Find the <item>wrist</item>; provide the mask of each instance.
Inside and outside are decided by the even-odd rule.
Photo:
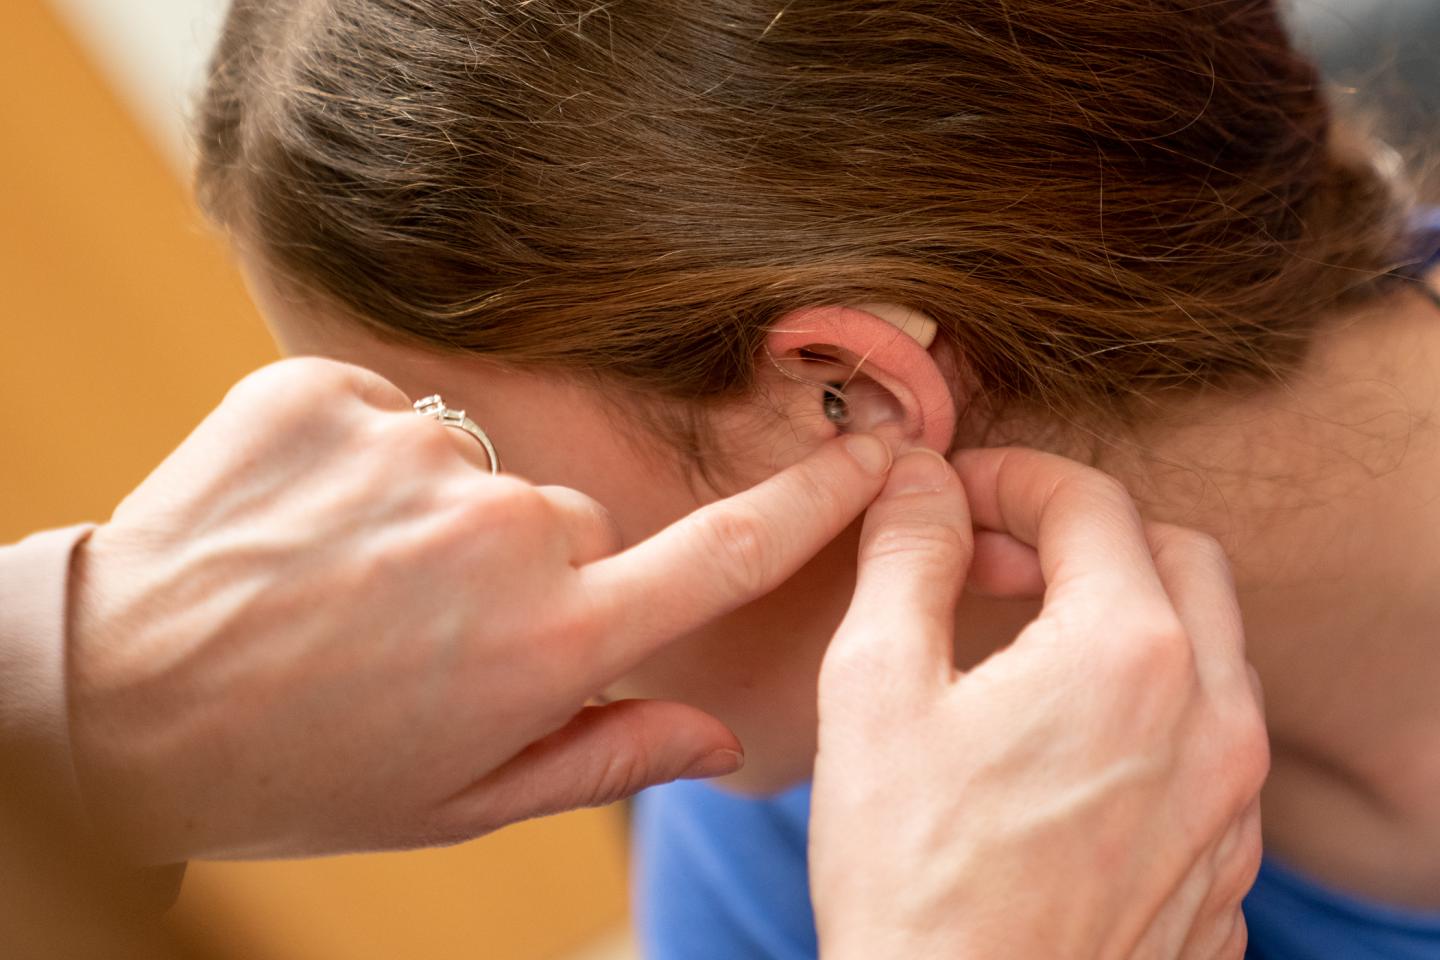
[[[966,960],[998,956],[1039,957],[1049,953],[1011,949],[1026,941],[1023,935],[1004,939],[1005,950],[996,950],[996,941],[981,927],[998,904],[985,905],[963,897],[963,885],[956,876],[941,881],[954,889],[935,888],[936,897],[922,897],[919,890],[887,885],[871,886],[862,897],[854,891],[844,899],[845,909],[833,909],[837,900],[826,900],[823,894],[816,897],[816,920],[821,960]],[[933,887],[936,878],[917,875],[915,887],[924,888],[927,879]]]
[[[124,615],[125,605],[117,595],[117,577],[123,575],[124,563],[117,563],[107,526],[94,529],[72,552],[66,597],[65,686],[72,761],[82,815],[95,840],[114,849],[116,857],[144,864],[154,860],[145,854],[153,830],[147,826],[146,812],[158,799],[147,795],[160,781],[148,772],[142,740],[136,736],[133,682],[126,667],[127,653],[145,645],[145,638]]]

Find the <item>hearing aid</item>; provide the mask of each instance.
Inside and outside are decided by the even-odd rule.
[[[956,421],[950,389],[929,350],[938,337],[938,323],[916,311],[889,304],[863,304],[855,306],[831,306],[808,308],[784,317],[771,331],[768,347],[776,357],[816,358],[836,344],[848,344],[859,359],[856,369],[894,397],[906,419],[918,425],[918,443],[942,453],[949,447]],[[845,391],[851,379],[830,381],[822,384],[821,404],[823,417],[841,431],[854,428]]]
[[[931,318],[915,310],[891,304],[859,304],[856,309],[868,312],[888,322],[918,342],[923,349],[928,350],[933,344],[938,334],[938,324]]]

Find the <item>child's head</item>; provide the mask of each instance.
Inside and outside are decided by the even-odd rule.
[[[633,540],[719,493],[766,475],[835,431],[825,382],[844,380],[858,410],[889,409],[918,435],[912,387],[937,372],[949,386],[961,443],[975,443],[1000,417],[1037,426],[1137,423],[1169,396],[1270,382],[1298,365],[1324,314],[1367,293],[1402,254],[1403,225],[1389,181],[1334,133],[1311,66],[1290,49],[1271,0],[1007,0],[727,0],[690,4],[659,0],[235,0],[200,114],[199,191],[208,209],[236,235],[263,308],[288,347],[364,361],[416,395],[439,391],[492,431],[508,467],[538,482],[573,485],[607,504]],[[708,705],[748,742],[757,785],[803,774],[813,736],[813,669],[850,593],[854,538],[843,537],[787,586],[646,665],[634,689]],[[869,318],[893,322],[919,310],[939,325],[936,346],[867,372]],[[856,307],[834,335],[776,354],[776,331],[826,304]]]

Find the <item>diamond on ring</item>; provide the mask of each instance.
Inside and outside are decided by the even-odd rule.
[[[489,462],[489,472],[494,475],[500,473],[500,462],[494,446],[487,434],[462,410],[454,410],[447,407],[440,395],[434,394],[414,402],[413,408],[418,414],[436,420],[445,426],[463,431],[478,441],[486,452]]]

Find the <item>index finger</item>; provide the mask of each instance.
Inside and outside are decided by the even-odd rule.
[[[863,512],[881,490],[890,465],[890,449],[874,436],[854,435],[832,440],[805,459],[738,494],[703,507],[628,550],[579,568],[581,580],[598,612],[607,649],[600,652],[611,674],[618,676],[668,642],[776,588],[813,557]]]
[[[967,493],[973,521],[978,527],[1005,533],[1036,549],[1046,587],[1044,605],[1051,613],[1064,608],[1068,617],[1121,619],[1155,623],[1171,622],[1176,617],[1149,550],[1144,524],[1132,499],[1120,483],[1101,471],[1053,454],[1025,448],[990,448],[964,450],[951,457]],[[1096,636],[1120,633],[1109,629]]]

